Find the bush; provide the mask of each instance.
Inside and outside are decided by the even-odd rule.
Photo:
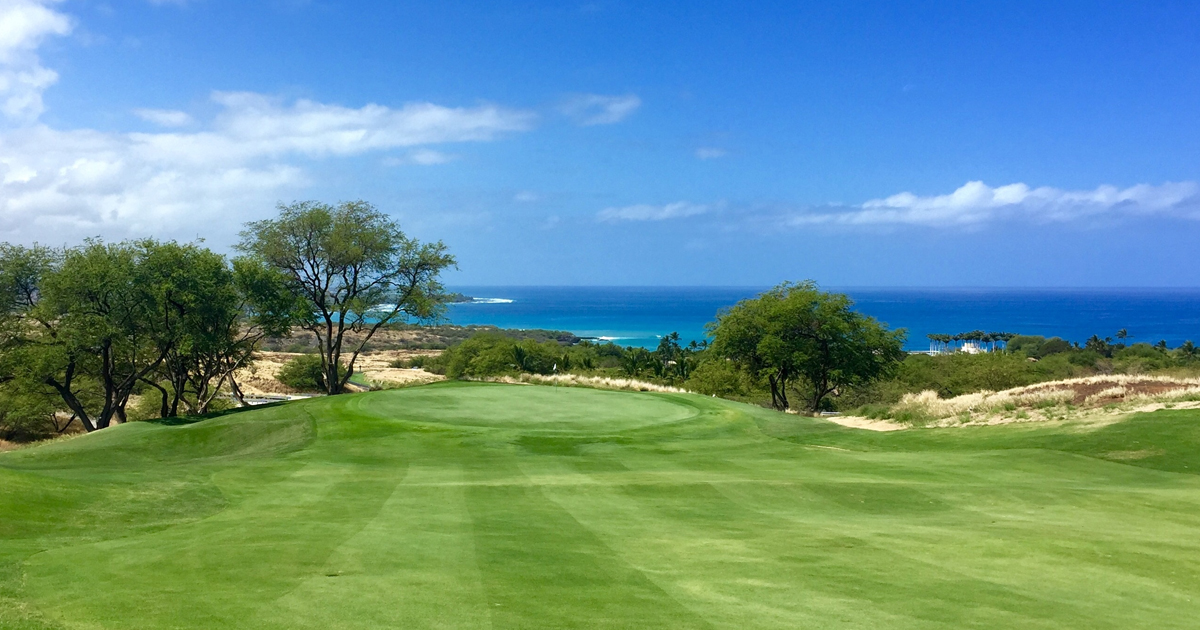
[[[1172,367],[1177,363],[1170,354],[1145,343],[1138,343],[1116,351],[1113,356],[1113,363],[1116,370],[1125,373],[1140,374]]]
[[[276,376],[277,380],[287,386],[300,391],[322,391],[326,390],[324,374],[322,368],[322,360],[319,355],[307,354],[295,358],[285,363]],[[344,366],[339,366],[339,377],[344,376],[345,372]]]
[[[1006,343],[1006,349],[1010,352],[1015,353],[1019,352],[1030,356],[1034,356],[1046,340],[1045,337],[1030,335],[1016,335]]]
[[[58,432],[53,416],[54,406],[47,397],[21,393],[0,392],[0,439],[22,442],[33,441],[50,437]]]
[[[570,351],[554,341],[539,342],[533,339],[518,340],[492,333],[483,333],[472,337],[446,351],[442,356],[445,373],[449,378],[470,377],[481,377],[523,373],[549,374],[555,371],[566,372],[577,362],[583,368],[592,362],[590,357],[581,356],[573,363]]]
[[[1043,358],[1055,354],[1069,352],[1074,348],[1070,343],[1058,337],[1052,337],[1040,345],[1035,354],[1029,355],[1038,358]]]
[[[711,360],[700,363],[693,371],[690,376],[684,384],[684,388],[694,392],[706,395],[714,395],[725,398],[743,398],[752,394],[753,389],[752,384],[748,383],[743,373],[739,370],[731,362],[723,360]]]

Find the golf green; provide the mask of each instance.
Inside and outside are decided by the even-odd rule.
[[[316,399],[232,413],[189,424],[132,423],[73,439],[0,455],[0,628],[879,628],[1196,628],[1200,614],[1200,412],[1163,410],[1104,425],[1010,426],[874,433],[694,395],[610,392],[585,389],[450,383],[419,388]]]

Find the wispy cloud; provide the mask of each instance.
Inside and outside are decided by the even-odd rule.
[[[1165,183],[1160,185],[1141,184],[1122,189],[1107,184],[1092,190],[1067,190],[1050,187],[1033,188],[1021,182],[993,188],[980,181],[971,181],[949,194],[922,196],[907,192],[868,201],[856,206],[827,207],[787,213],[784,222],[794,226],[820,224],[849,225],[913,225],[935,227],[967,226],[1014,219],[1041,222],[1065,222],[1103,217],[1151,216],[1156,215],[1200,219],[1200,185],[1194,182]]]
[[[713,147],[702,147],[695,150],[695,154],[698,159],[705,160],[709,160],[723,157],[728,154],[724,149]]]
[[[401,156],[391,156],[384,158],[383,163],[386,166],[416,165],[427,166],[443,164],[453,161],[458,156],[430,149],[418,149]]]
[[[580,94],[569,97],[560,107],[560,111],[578,124],[586,126],[618,123],[625,119],[640,107],[642,101],[638,96],[631,94],[615,96],[592,94]]]
[[[303,100],[287,103],[265,95],[246,92],[215,92],[211,99],[223,108],[209,131],[195,133],[131,134],[131,139],[146,150],[176,160],[242,159],[296,153],[317,157],[332,155],[353,155],[367,151],[442,143],[492,140],[505,133],[528,130],[536,118],[530,112],[489,105],[468,108],[443,106],[430,103],[409,103],[397,109],[371,103],[358,109]]]
[[[149,109],[142,108],[133,110],[134,114],[142,119],[162,127],[183,127],[193,123],[193,118],[188,114],[184,112],[176,110],[171,110]]]
[[[51,8],[58,0],[5,0],[0,3],[0,113],[16,122],[31,122],[37,119],[44,110],[42,93],[58,80],[58,73],[42,66],[36,49],[47,36],[65,36],[72,31],[72,20],[66,15]]]
[[[456,156],[431,149],[418,149],[409,153],[409,159],[414,163],[420,165],[433,165],[444,164],[454,160]]]
[[[598,220],[609,222],[632,221],[657,221],[695,216],[707,213],[713,208],[709,205],[701,205],[680,201],[663,205],[640,204],[621,207],[612,207],[601,210],[597,215]]]
[[[309,172],[294,163],[297,156],[315,158],[357,155],[373,151],[408,148],[407,163],[438,164],[454,157],[427,145],[494,140],[504,134],[529,129],[534,119],[531,113],[491,105],[461,108],[419,102],[397,108],[375,105],[353,108],[307,101],[288,103],[263,95],[247,93],[215,93],[213,99],[222,109],[213,122],[194,132],[112,133],[85,129],[57,130],[40,123],[0,133],[0,228],[16,239],[54,239],[93,234],[133,234],[195,228],[207,222],[224,224],[253,207],[269,208],[278,197],[294,194],[314,181]],[[173,124],[184,120],[170,112],[146,110],[143,117]]]
[[[470,107],[451,107],[421,101],[396,107],[373,104],[355,107],[304,100],[289,101],[251,92],[213,92],[212,99],[219,109],[213,120],[197,121],[181,110],[139,109],[133,113],[157,125],[176,128],[192,125],[198,129],[134,133],[121,133],[83,129],[61,130],[36,122],[43,109],[41,92],[59,78],[55,72],[41,66],[37,49],[47,37],[71,33],[73,19],[56,10],[58,0],[0,0],[0,113],[21,125],[0,129],[0,227],[6,239],[55,241],[98,234],[119,237],[153,232],[160,235],[189,237],[204,226],[230,226],[314,183],[315,178],[297,158],[324,158],[360,155],[368,152],[406,149],[408,163],[437,165],[454,157],[435,149],[441,144],[489,141],[531,128],[537,118],[532,112],[487,104]]]

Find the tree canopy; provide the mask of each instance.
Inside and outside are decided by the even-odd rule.
[[[774,408],[789,409],[789,390],[801,386],[807,411],[819,411],[827,397],[848,386],[859,386],[885,376],[903,359],[904,329],[891,330],[874,319],[854,311],[852,301],[843,294],[822,292],[813,281],[784,283],[767,292],[722,311],[707,329],[712,338],[711,351],[718,357],[726,359],[752,378],[767,380]]]
[[[394,221],[365,201],[342,202],[336,205],[307,201],[280,206],[277,218],[247,223],[239,248],[246,256],[245,265],[258,264],[279,275],[296,301],[299,325],[316,335],[325,374],[324,383],[329,394],[341,393],[353,374],[356,359],[379,328],[399,319],[430,320],[442,313],[447,299],[439,275],[456,264],[443,242],[423,243],[406,235]],[[348,351],[342,350],[350,333],[352,338]]]
[[[250,363],[255,345],[263,335],[286,332],[294,309],[281,284],[255,277],[255,269],[231,267],[224,257],[198,245],[145,240],[110,243],[94,240],[62,249],[0,245],[0,297],[3,301],[0,346],[1,413],[24,422],[39,419],[61,430],[63,413],[67,424],[77,420],[89,431],[124,421],[130,397],[143,385],[159,390],[162,416],[205,413],[224,384],[236,390],[232,372]]]

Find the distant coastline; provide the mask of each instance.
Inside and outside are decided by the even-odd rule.
[[[462,293],[454,292],[447,295],[447,302],[451,304],[503,304],[512,303],[513,299],[488,297],[473,297]]]

